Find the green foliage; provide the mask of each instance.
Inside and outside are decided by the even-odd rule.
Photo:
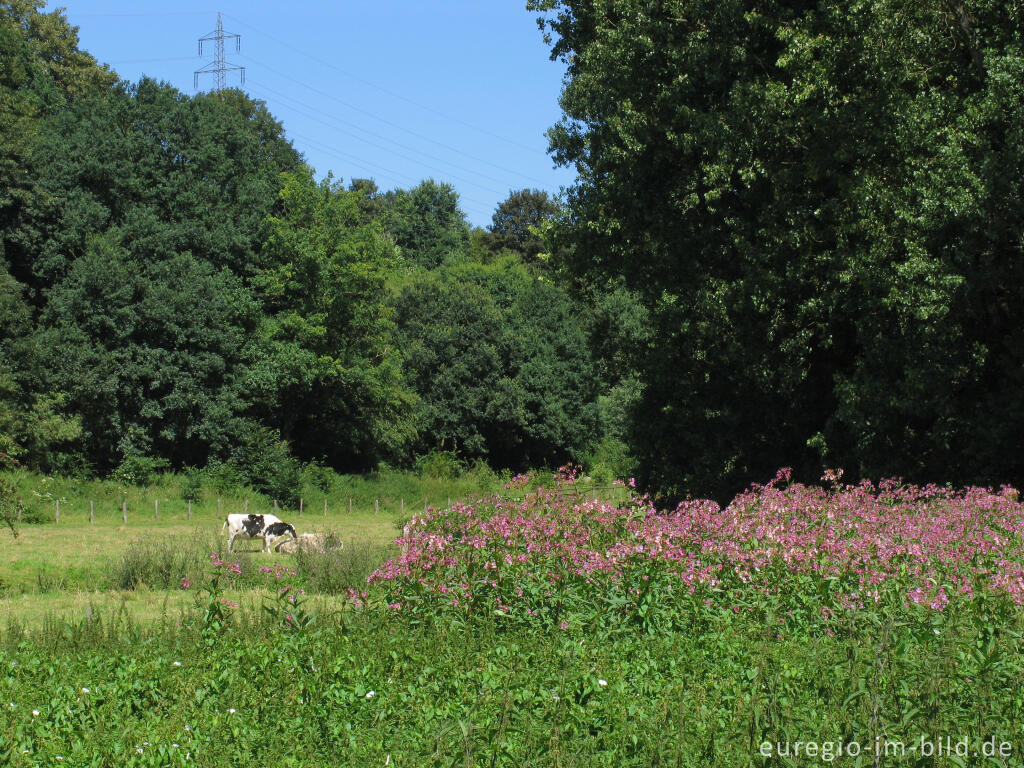
[[[310,169],[286,177],[280,196],[282,213],[265,221],[264,259],[268,266],[255,277],[266,313],[260,329],[256,358],[251,367],[248,384],[268,423],[276,424],[301,457],[347,466],[371,467],[380,459],[400,454],[412,436],[411,409],[415,397],[405,388],[392,338],[393,325],[387,303],[386,277],[398,257],[377,222],[363,223],[360,205],[365,196],[359,191],[346,191],[328,179],[317,185]]]
[[[0,523],[6,526],[15,538],[18,534],[16,523],[23,505],[14,488],[6,478],[0,477]],[[0,463],[9,460],[5,455],[0,455]]]
[[[1024,419],[1019,359],[1024,348],[1020,248],[1024,175],[1024,103],[1016,86],[1024,67],[1017,9],[994,0],[907,5],[886,0],[857,3],[706,3],[688,0],[662,4],[531,0],[567,73],[561,103],[565,117],[549,134],[555,160],[575,167],[580,180],[569,192],[555,252],[574,277],[600,287],[618,276],[642,299],[654,334],[638,361],[644,389],[631,442],[647,486],[675,498],[688,492],[727,495],[784,462],[815,479],[824,464],[867,474],[994,484],[1021,474],[1020,451],[1013,450]]]
[[[181,488],[181,498],[186,501],[195,502],[201,498],[204,478],[202,471],[194,467],[185,467],[180,486]]]
[[[418,457],[414,463],[414,468],[421,476],[439,479],[451,479],[459,476],[463,472],[463,467],[455,451],[445,451],[435,450]]]
[[[1022,673],[1019,614],[1003,604],[979,605],[964,613],[930,616],[916,608],[876,609],[862,622],[837,621],[833,637],[812,628],[811,622],[788,620],[779,637],[765,633],[765,616],[695,602],[678,631],[646,633],[642,626],[544,631],[511,629],[497,616],[482,616],[468,628],[442,618],[417,626],[381,606],[318,617],[299,632],[282,625],[289,594],[270,612],[249,613],[222,603],[223,591],[212,591],[198,616],[171,617],[162,627],[140,628],[120,613],[49,624],[44,634],[10,626],[2,636],[0,691],[6,710],[0,725],[0,756],[12,766],[59,762],[140,765],[322,765],[337,762],[339,753],[362,765],[510,765],[584,763],[595,766],[705,765],[714,768],[759,764],[760,745],[815,740],[836,754],[837,742],[873,747],[876,737],[911,748],[949,734],[954,742],[966,737],[971,751],[990,739],[1012,745],[1007,765],[1017,765],[1016,729],[1023,701],[1015,681]],[[265,738],[269,719],[288,724],[288,739]],[[654,601],[655,616],[666,609]]]
[[[408,467],[415,455],[456,448],[460,461],[487,460],[520,467],[582,453],[594,430],[594,387],[569,306],[551,283],[533,285],[506,262],[532,260],[539,248],[538,225],[548,226],[555,204],[537,189],[513,192],[496,214],[493,230],[472,235],[453,186],[432,180],[383,194],[370,179],[317,183],[264,104],[235,89],[189,96],[149,78],[125,84],[83,50],[62,9],[47,14],[32,0],[0,3],[0,450],[41,471],[149,483],[164,469],[205,468],[212,488],[252,487],[291,505],[302,491],[300,461],[342,471],[371,471],[382,462]],[[483,307],[470,333],[485,346],[475,351],[465,339],[446,352],[440,327],[419,348],[435,356],[410,367],[395,319],[397,293],[431,280],[429,270],[442,270],[441,284]],[[431,382],[429,365],[451,363],[471,367],[478,420],[451,392],[455,379]],[[199,495],[198,474],[191,472],[184,495]],[[435,320],[448,323],[454,310],[448,300]],[[471,275],[473,260],[495,266]],[[458,264],[470,272],[452,277]]]
[[[38,340],[43,350],[47,385],[68,393],[68,406],[82,417],[85,451],[98,470],[105,471],[130,449],[165,459],[175,466],[206,460],[212,453],[223,457],[238,428],[232,416],[244,402],[243,367],[247,359],[246,330],[254,324],[256,305],[237,277],[185,253],[139,265],[119,244],[108,238],[94,242],[88,253],[75,261],[67,277],[51,290]]]
[[[553,220],[560,210],[558,205],[545,191],[534,189],[523,189],[511,192],[508,198],[500,203],[492,217],[492,223],[488,229],[492,237],[492,247],[497,250],[507,249],[518,253],[526,262],[534,262],[544,248],[540,230],[542,224]]]
[[[238,478],[244,483],[287,507],[297,508],[299,499],[300,464],[290,453],[289,446],[276,431],[255,423],[246,423],[231,451],[230,462]]]
[[[385,219],[387,230],[401,250],[403,256],[413,263],[428,268],[435,268],[444,263],[461,261],[470,253],[470,231],[463,211],[459,208],[458,195],[450,184],[429,179],[410,190],[396,190],[384,196]]]
[[[404,289],[395,309],[408,380],[420,396],[421,451],[453,451],[463,458],[485,457],[496,466],[515,467],[553,463],[583,450],[593,435],[595,386],[584,334],[564,292],[554,285],[530,276],[522,266],[507,258],[489,265],[469,264],[425,275]]]

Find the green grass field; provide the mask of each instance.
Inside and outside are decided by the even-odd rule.
[[[491,543],[445,526],[454,521],[495,523],[482,503],[436,519],[448,538],[424,538],[422,570],[390,584],[366,584],[366,576],[394,553],[400,509],[365,507],[326,516],[284,513],[304,530],[333,531],[345,544],[321,553],[265,555],[249,545],[226,554],[214,497],[194,505],[192,520],[169,484],[158,522],[140,512],[123,525],[116,503],[89,524],[87,497],[103,488],[69,488],[61,522],[21,524],[17,540],[0,531],[0,573],[7,591],[0,606],[0,765],[20,766],[566,766],[706,766],[718,768],[806,765],[1024,766],[1024,610],[998,590],[951,602],[941,611],[907,599],[908,582],[895,581],[859,606],[843,606],[833,578],[780,572],[779,589],[758,591],[736,573],[690,593],[671,572],[639,552],[623,580],[555,581],[571,572],[534,547],[538,563],[513,566],[529,549],[500,556],[512,530],[495,526]],[[576,540],[590,526],[615,538],[595,540],[597,558],[628,536],[640,519],[627,503],[613,516],[576,517],[591,489],[572,487],[553,495],[509,493],[508,508],[531,509],[543,520],[548,542]],[[933,759],[911,752],[867,760],[871,744],[935,745],[947,737],[970,753]],[[480,592],[500,587],[535,610],[514,612],[451,596],[473,584]],[[42,497],[61,481],[24,478]],[[792,758],[792,745],[812,743],[820,753]],[[133,508],[152,510],[144,491],[132,490]],[[429,578],[452,579],[447,591],[429,590]],[[505,564],[502,585],[494,583],[495,560]],[[267,509],[268,500],[252,498],[249,509]],[[527,530],[530,521],[516,516],[515,529]]]
[[[109,481],[83,481],[24,473],[7,473],[25,504],[17,538],[6,528],[0,530],[0,626],[41,626],[46,620],[78,620],[90,612],[102,614],[125,611],[137,622],[152,622],[167,614],[194,608],[194,594],[179,588],[163,588],[143,581],[127,589],[116,581],[129,551],[150,548],[155,551],[188,550],[193,557],[184,567],[194,575],[201,575],[202,560],[212,552],[227,554],[221,531],[224,515],[235,511],[274,512],[273,501],[251,491],[203,488],[191,506],[182,496],[183,477],[169,475],[147,488],[125,487]],[[359,562],[358,572],[367,571],[392,554],[400,523],[428,504],[437,505],[500,487],[497,477],[470,475],[450,480],[423,479],[408,473],[394,472],[379,476],[333,476],[329,489],[305,488],[302,509],[278,509],[278,515],[294,524],[299,532],[334,533],[346,546],[338,555]],[[259,553],[260,541],[237,541],[237,556],[253,565],[288,560],[288,555]],[[229,591],[231,599],[246,606],[259,606],[267,593],[257,584],[243,584]],[[128,523],[124,523],[122,502],[127,508]]]

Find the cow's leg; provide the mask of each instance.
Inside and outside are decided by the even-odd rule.
[[[228,546],[229,552],[233,552],[233,542],[235,537],[234,534],[229,534],[228,541]]]

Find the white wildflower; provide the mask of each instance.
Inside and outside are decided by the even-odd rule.
[[[228,708],[227,712],[230,714],[234,714],[236,713],[236,709],[234,708]]]
[[[599,686],[603,687],[607,686],[607,681],[603,679],[599,679],[598,682]]]
[[[173,664],[173,666],[179,667],[183,665],[182,664],[180,661],[174,661]]]
[[[374,690],[370,690],[365,696],[366,699],[370,699],[374,697],[375,696],[375,692]]]
[[[39,716],[40,713],[39,710],[35,709],[32,710],[32,715],[35,717]]]
[[[90,693],[90,689],[87,687],[83,687],[82,689],[81,687],[81,692],[86,694]]]

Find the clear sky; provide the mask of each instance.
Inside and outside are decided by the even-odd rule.
[[[227,72],[227,84],[262,100],[283,125],[289,138],[321,178],[331,171],[336,179],[373,178],[381,189],[408,188],[429,177],[455,186],[471,225],[488,226],[496,205],[514,189],[537,188],[556,194],[575,179],[570,169],[555,169],[544,134],[559,118],[558,96],[565,67],[549,59],[550,52],[524,0],[390,0],[275,2],[256,0],[183,0],[181,6],[141,0],[77,0],[67,3],[49,2],[44,10],[65,6],[68,21],[79,28],[80,46],[131,83],[145,75],[170,83],[186,94],[194,94],[194,72],[214,60],[215,43],[204,43],[203,58],[198,56],[198,39],[216,30],[218,10],[222,12],[224,32],[240,35],[240,51],[233,39],[225,41],[227,63],[245,68],[244,86],[239,72]],[[200,75],[199,90],[214,88],[214,75]]]

